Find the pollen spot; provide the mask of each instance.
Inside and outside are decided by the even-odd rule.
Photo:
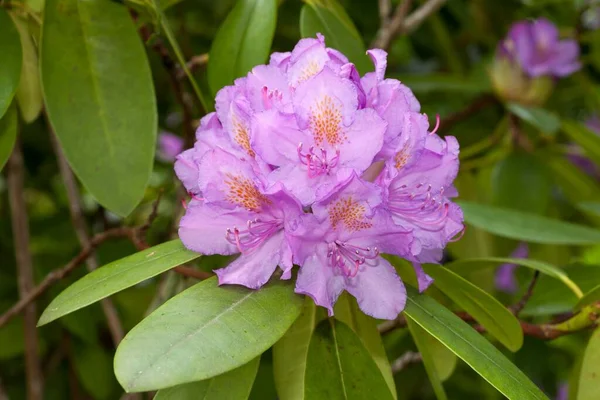
[[[400,169],[404,167],[407,163],[409,160],[410,155],[409,148],[408,144],[405,144],[402,149],[398,152],[396,154],[394,157],[394,165],[396,169]]]
[[[317,146],[321,146],[326,142],[333,147],[341,144],[347,139],[345,134],[343,133],[341,125],[342,121],[342,115],[340,107],[334,103],[331,97],[326,95],[311,108],[311,114],[309,118],[309,125],[314,137],[315,142]]]
[[[228,193],[226,196],[226,200],[233,204],[241,206],[249,210],[250,211],[259,212],[265,204],[266,205],[271,204],[271,202],[266,196],[261,193],[250,179],[238,176],[227,175],[225,182],[229,189]]]
[[[350,197],[339,200],[329,208],[329,216],[331,225],[335,230],[340,224],[344,224],[346,228],[351,231],[358,231],[372,227],[371,223],[365,220],[364,214],[366,210],[364,206],[355,201]]]
[[[233,116],[232,120],[233,130],[235,135],[234,139],[251,157],[255,157],[255,153],[252,149],[250,145],[249,135],[247,126],[237,117]]]
[[[320,68],[319,64],[314,60],[311,60],[301,71],[297,83],[299,84],[309,79],[315,75],[319,72]]]

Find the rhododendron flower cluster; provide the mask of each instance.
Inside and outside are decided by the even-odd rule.
[[[463,230],[461,209],[449,200],[457,194],[452,184],[458,170],[458,144],[454,137],[441,138],[429,126],[428,118],[420,112],[420,105],[411,91],[397,80],[384,78],[387,54],[381,50],[368,50],[376,70],[361,77],[353,64],[340,52],[326,47],[323,36],[300,40],[291,53],[273,53],[268,64],[257,66],[246,76],[219,91],[216,97],[216,112],[204,117],[197,132],[195,146],[178,155],[174,170],[192,197],[179,227],[180,238],[189,249],[205,254],[239,255],[228,267],[216,271],[220,284],[237,284],[256,289],[265,284],[280,266],[282,280],[291,278],[293,265],[299,265],[295,292],[308,295],[332,314],[336,299],[345,290],[354,296],[365,313],[377,318],[394,319],[405,306],[406,291],[393,266],[382,257],[383,253],[399,256],[413,263],[421,291],[432,283],[419,264],[440,262],[445,245]]]

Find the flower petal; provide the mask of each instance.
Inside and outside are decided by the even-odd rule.
[[[280,262],[284,252],[284,233],[281,231],[274,235],[263,243],[260,247],[248,254],[242,254],[228,266],[224,268],[216,270],[215,272],[219,280],[219,285],[228,284],[233,284],[242,285],[252,289],[257,289],[264,285],[270,278]]]
[[[322,244],[315,248],[315,254],[307,258],[299,270],[295,291],[297,293],[307,295],[311,297],[317,305],[324,307],[328,310],[329,316],[333,315],[333,306],[344,288],[344,276],[335,273],[334,269],[328,265],[327,254],[327,246]]]
[[[299,130],[296,123],[296,119],[293,114],[284,114],[274,109],[271,109],[254,115],[251,126],[251,146],[262,159],[269,164],[276,166],[281,166],[286,164],[299,162],[298,149],[299,144],[305,142],[313,140],[307,133]]]
[[[377,115],[375,111],[371,109],[363,109],[356,112],[353,124],[345,130],[345,134],[348,140],[340,145],[340,164],[346,167],[355,169],[358,173],[362,173],[371,165],[376,154],[379,153],[382,147],[385,133],[387,128],[387,123]]]
[[[348,278],[346,285],[346,290],[355,297],[361,310],[366,314],[378,319],[386,319],[391,320],[395,319],[404,308],[406,303],[406,290],[404,284],[397,274],[393,266],[387,261],[381,257],[377,257],[374,264],[369,265],[368,262],[362,265],[357,275],[353,278]]]

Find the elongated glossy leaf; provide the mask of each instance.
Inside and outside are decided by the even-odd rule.
[[[582,291],[576,283],[572,281],[564,271],[550,264],[537,260],[513,258],[493,257],[484,257],[482,258],[466,259],[450,263],[446,265],[447,268],[456,271],[463,271],[472,270],[475,268],[486,268],[496,264],[507,263],[523,266],[536,270],[561,281],[574,292],[577,297],[582,297],[583,295]]]
[[[347,293],[342,293],[336,303],[334,310],[335,318],[349,326],[361,340],[373,358],[387,383],[391,393],[396,399],[396,388],[390,365],[381,337],[378,330],[376,321],[371,317],[364,314],[359,308],[355,298]]]
[[[582,245],[600,243],[600,230],[526,213],[480,204],[471,203],[459,201],[464,214],[465,221],[469,224],[500,236],[535,243],[569,245]]]
[[[2,117],[10,105],[17,89],[19,82],[22,63],[22,47],[17,29],[7,12],[4,8],[0,8],[0,54],[2,54],[2,62],[0,62],[0,117]]]
[[[520,349],[523,344],[523,333],[519,322],[511,311],[510,311],[496,299],[478,287],[446,268],[435,265],[424,265],[425,270],[430,276],[434,278],[434,284],[460,307],[471,315],[493,336],[497,339],[510,350],[514,352]]]
[[[12,18],[19,32],[22,45],[23,58],[20,81],[16,94],[16,97],[23,120],[28,123],[36,119],[39,115],[42,109],[43,103],[39,72],[38,51],[32,37],[26,20],[16,17]]]
[[[598,165],[600,165],[600,136],[590,130],[579,122],[571,121],[563,121],[562,125],[562,129],[572,141],[578,144],[583,148],[587,156]]]
[[[243,365],[262,353],[282,337],[302,311],[303,298],[294,293],[292,282],[275,281],[258,290],[251,290],[237,286],[218,286],[216,278],[210,278],[186,290],[165,303],[128,333],[119,346],[115,358],[115,373],[122,386],[128,391],[144,391],[160,389],[176,385],[210,378]]]
[[[361,341],[352,330],[342,322],[330,318],[321,322],[315,330],[309,346],[305,386],[306,390],[304,398],[313,400],[362,399],[376,399],[380,400],[393,399],[392,395],[384,379],[371,356]]]
[[[358,70],[363,74],[373,69],[372,64],[366,55],[366,49],[363,41],[354,24],[342,6],[335,0],[323,0],[317,1],[305,0],[307,4],[303,6],[300,16],[300,28],[302,37],[315,37],[317,33],[324,34],[327,46],[337,49],[346,55],[350,61],[354,63]]]
[[[142,198],[152,169],[157,129],[157,117],[153,83],[144,48],[126,7],[113,1],[93,0],[84,1],[70,0],[48,0],[45,7],[41,51],[41,74],[43,91],[49,118],[69,163],[78,177],[99,203],[120,215],[128,215]]]
[[[600,385],[600,329],[596,329],[592,335],[586,348],[580,373],[577,400],[596,400],[598,397],[598,392]]]
[[[236,4],[219,29],[212,44],[207,69],[209,86],[214,96],[223,86],[232,84],[235,79],[243,76],[255,66],[264,63],[268,58],[275,30],[277,17],[277,0],[237,0]]]
[[[555,134],[560,128],[560,119],[553,113],[542,108],[528,107],[515,103],[507,103],[507,108],[513,113],[523,120],[529,123],[543,132],[549,134]]]
[[[438,340],[427,332],[422,330],[424,336],[423,341],[428,350],[432,358],[434,367],[436,368],[437,374],[441,381],[443,382],[450,378],[456,368],[458,359],[456,355],[452,352]]]
[[[102,267],[88,274],[67,288],[52,301],[42,314],[37,326],[46,324],[54,320],[109,296],[184,263],[199,257],[201,255],[185,249],[180,240],[173,240],[113,262]]]
[[[0,119],[0,169],[1,171],[11,154],[16,140],[17,132],[17,114],[15,106],[13,104]]]
[[[589,291],[582,297],[579,300],[575,307],[576,311],[582,308],[587,305],[600,301],[600,284]]]
[[[423,362],[429,381],[432,386],[437,399],[440,400],[446,400],[447,396],[443,387],[439,371],[435,364],[434,355],[429,350],[427,336],[430,336],[428,332],[410,319],[407,319],[407,325],[419,352],[421,355]]]
[[[248,399],[254,381],[256,376],[260,360],[260,356],[240,367],[225,373],[206,380],[184,384],[169,388],[160,390],[154,398],[154,400],[244,400]]]
[[[273,359],[274,377],[278,395],[281,400],[303,400],[305,391],[304,384],[306,369],[306,363],[309,345],[314,329],[319,321],[320,316],[313,300],[308,295],[305,299],[303,310],[300,316],[285,334],[273,347]]]
[[[454,314],[426,295],[419,295],[417,291],[411,287],[407,287],[408,295],[407,305],[404,312],[406,316],[415,322],[445,345],[486,380],[509,399],[513,400],[548,399],[537,386],[533,383],[497,349],[482,336]]]

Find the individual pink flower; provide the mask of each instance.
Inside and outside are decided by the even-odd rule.
[[[175,161],[176,156],[182,152],[184,145],[183,139],[178,136],[168,132],[161,132],[158,136],[158,143],[157,158],[165,162],[170,163]]]

